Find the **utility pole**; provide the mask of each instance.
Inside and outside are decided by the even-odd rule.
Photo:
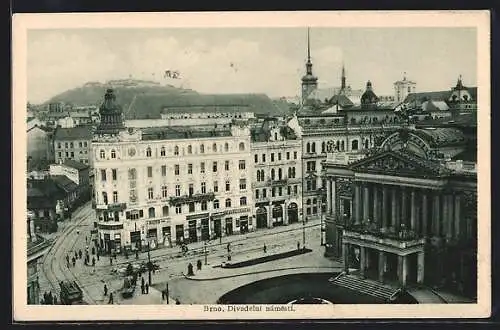
[[[306,217],[303,216],[303,222],[302,220],[303,224],[302,228],[303,230],[303,249],[305,249],[305,221]]]
[[[148,274],[149,286],[151,286],[151,281],[152,283],[151,276],[151,270],[152,264],[151,266],[150,249],[150,243],[148,239]]]
[[[207,241],[205,241],[204,244],[204,249],[205,261],[205,265],[207,265]]]
[[[324,246],[324,235],[323,218],[322,206],[323,207],[322,201],[322,197],[321,195],[320,206],[320,232],[321,236],[320,238],[321,242],[321,246]]]

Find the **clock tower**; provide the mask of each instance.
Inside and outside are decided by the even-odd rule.
[[[318,78],[313,75],[312,69],[312,65],[310,53],[310,40],[309,29],[308,27],[307,38],[307,55],[306,70],[306,74],[302,78],[302,87],[301,96],[302,104],[305,104],[308,97],[311,93],[317,89],[317,82]]]
[[[107,89],[104,97],[104,101],[100,107],[99,111],[100,117],[100,123],[96,130],[96,134],[101,135],[109,135],[113,136],[118,134],[121,130],[125,129],[122,116],[122,109],[120,105],[116,103],[116,97],[114,93],[113,89]]]

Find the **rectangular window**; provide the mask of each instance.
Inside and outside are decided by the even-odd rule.
[[[152,187],[148,188],[148,199],[150,199],[150,200],[154,198],[154,191]]]
[[[216,181],[214,181],[213,186],[214,192],[218,192],[218,182]]]
[[[254,157],[255,159],[255,163],[258,163],[258,156],[256,153]]]
[[[260,193],[259,189],[256,189],[255,194],[256,199],[259,199],[259,193]]]
[[[166,175],[167,169],[166,165],[162,165],[161,168],[161,172],[163,177],[167,176]]]
[[[193,172],[193,164],[188,164],[188,172],[187,170],[188,174],[192,174]]]
[[[266,162],[266,154],[262,154],[262,162]]]
[[[215,160],[213,163],[213,171],[214,173],[217,172],[217,163]]]
[[[118,193],[117,191],[113,191],[113,203],[118,203]]]
[[[82,148],[82,142],[81,141],[77,144],[79,144],[79,148]]]
[[[117,180],[117,171],[116,169],[112,169],[112,180],[115,181]]]
[[[265,198],[267,197],[267,189],[264,188],[262,191],[262,197]]]
[[[195,212],[195,203],[193,202],[191,202],[187,205],[189,205],[189,212]]]
[[[175,206],[176,214],[180,214],[182,213],[182,209],[181,204],[180,206],[179,204]]]
[[[271,193],[272,197],[275,197],[276,193],[276,189],[274,188],[272,188],[272,195]]]
[[[298,194],[298,185],[294,185],[294,194]]]
[[[205,201],[204,200],[201,204],[201,209],[202,211],[206,211],[207,209],[207,202]]]
[[[168,193],[167,186],[162,186],[162,197],[165,198],[167,197]]]
[[[289,160],[290,160],[290,152],[286,152],[286,159]]]
[[[74,158],[74,153],[75,152],[71,151],[71,158]]]
[[[274,162],[274,153],[271,153],[271,162]]]
[[[239,186],[241,191],[242,190],[246,190],[246,179],[240,179]]]
[[[201,184],[201,193],[204,194],[206,193],[206,184],[207,183],[203,182]]]
[[[87,148],[87,142],[85,141],[83,143],[85,148],[86,146]]]
[[[177,163],[175,166],[174,164],[174,173],[175,175],[179,175],[180,171],[180,167]]]
[[[290,195],[291,195],[291,190],[292,192],[291,187],[292,186],[288,186],[287,189],[287,194]]]
[[[297,159],[297,151],[294,151],[294,159]]]
[[[282,187],[278,187],[278,195],[281,196],[282,196]]]
[[[181,189],[180,185],[176,185],[175,188],[175,196],[179,197],[181,193]]]
[[[148,178],[152,178],[153,174],[153,170],[151,166],[148,166],[147,168],[147,172]]]
[[[205,163],[203,162],[201,162],[200,167],[200,171],[201,173],[205,173]]]
[[[66,157],[69,157],[69,152],[66,151],[65,154]]]
[[[229,171],[230,163],[230,162],[226,160],[225,163],[225,170],[228,171]]]
[[[101,171],[101,181],[105,182],[106,180],[106,171],[107,170],[103,169]]]
[[[67,150],[68,146],[68,143],[66,141],[65,143],[65,147]]]
[[[226,191],[230,191],[230,182],[231,181],[227,180],[225,185],[226,187]]]
[[[246,166],[245,165],[245,160],[239,160],[239,168],[240,170],[244,170]]]
[[[73,148],[74,146],[73,142],[70,142],[70,148]]]
[[[193,184],[189,184],[188,191],[189,196],[192,196],[194,193],[194,186]]]
[[[58,152],[58,157],[61,158],[62,156],[62,152]]]
[[[281,153],[278,153],[278,161],[281,161]]]
[[[63,148],[62,147],[61,143],[59,141],[58,144],[57,144],[59,149]]]

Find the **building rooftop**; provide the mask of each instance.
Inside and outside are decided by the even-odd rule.
[[[433,147],[441,147],[454,145],[461,144],[465,144],[466,142],[465,136],[462,131],[456,128],[422,128],[420,129],[416,129],[412,132],[425,140]]]
[[[55,131],[54,140],[91,140],[92,137],[91,126],[76,126],[78,127],[68,128],[64,128],[58,127]]]
[[[69,159],[65,159],[64,163],[63,164],[69,167],[70,167],[74,168],[78,170],[82,170],[89,169],[89,166],[85,164],[84,163]]]
[[[64,175],[52,175],[51,178],[59,188],[63,190],[65,193],[69,193],[75,191],[78,187],[78,185],[74,182]]]
[[[225,137],[232,136],[230,128],[224,128],[226,127],[218,128],[213,127],[210,129],[204,129],[180,126],[172,126],[170,127],[158,127],[146,128],[142,130],[142,140],[165,140],[188,139],[195,139],[217,137]]]
[[[438,91],[426,92],[412,93],[408,94],[403,103],[415,103],[420,104],[428,100],[439,101],[448,101],[453,91],[452,89],[444,91]],[[477,100],[477,87],[466,87],[471,96],[473,100]]]

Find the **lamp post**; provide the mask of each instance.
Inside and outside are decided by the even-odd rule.
[[[320,235],[320,242],[321,246],[324,246],[324,234],[323,219],[322,204],[322,200],[321,198],[320,200]],[[320,197],[322,198],[322,196]]]
[[[204,244],[204,251],[205,261],[205,265],[207,265],[207,241],[205,241]]]
[[[151,281],[152,283],[151,276],[151,270],[152,264],[151,266],[150,249],[150,243],[148,239],[148,276],[149,286],[151,286]]]
[[[303,231],[302,229],[303,235],[303,249],[305,249],[305,221],[306,219],[303,215],[302,219],[303,217],[303,222],[302,220],[303,225],[302,227]]]

